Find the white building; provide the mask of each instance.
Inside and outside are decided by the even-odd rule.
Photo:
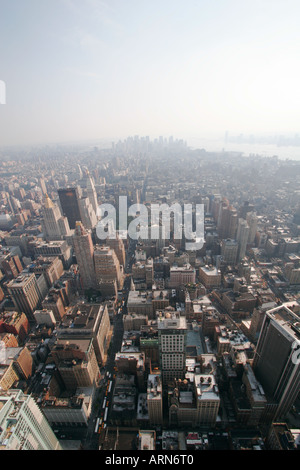
[[[185,373],[186,345],[186,335],[187,331],[186,318],[180,315],[179,312],[165,310],[159,312],[157,317],[158,327],[159,352],[163,383],[177,378],[183,378]]]
[[[0,393],[0,449],[5,450],[62,450],[60,445],[46,418],[43,414],[33,398],[29,395],[25,395],[21,390],[8,390],[10,391]]]

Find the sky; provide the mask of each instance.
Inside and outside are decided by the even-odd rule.
[[[0,0],[0,84],[5,82],[6,94],[5,104],[0,104],[0,146],[121,138],[133,135],[156,137],[161,135],[187,139],[211,135],[238,134],[286,134],[300,132],[300,0]]]

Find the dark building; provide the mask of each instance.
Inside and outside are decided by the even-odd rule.
[[[300,364],[298,358],[297,352],[300,342],[300,320],[298,316],[285,306],[281,306],[270,310],[266,313],[260,334],[253,362],[253,367],[255,374],[262,385],[266,393],[276,404],[276,409],[274,418],[284,418],[292,406],[299,395],[300,375]]]
[[[70,229],[75,229],[76,221],[82,221],[80,210],[79,201],[79,194],[77,188],[65,188],[63,189],[58,189],[58,193],[62,211],[63,215],[67,217],[69,223]]]

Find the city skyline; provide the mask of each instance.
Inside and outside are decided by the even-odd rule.
[[[295,0],[218,0],[214,3],[203,0],[50,0],[0,0],[0,450],[96,450],[106,464],[121,464],[156,463],[199,464],[199,451],[240,450],[300,450],[300,153],[299,30],[300,4]],[[136,458],[116,456],[122,451],[152,451]],[[114,451],[113,458],[106,458],[106,451]]]
[[[219,1],[217,6],[205,1],[180,1],[150,2],[132,0],[128,2],[114,1],[77,0],[47,1],[29,0],[25,2],[1,2],[1,58],[0,79],[6,86],[6,104],[0,105],[0,146],[102,139],[124,138],[128,135],[173,135],[188,139],[204,138],[217,136],[223,138],[226,131],[230,134],[274,133],[291,134],[298,132],[299,112],[299,96],[297,89],[299,74],[297,46],[300,34],[297,23],[300,7],[297,1]]]
[[[7,151],[0,163],[0,348],[0,400],[5,401],[14,390],[22,390],[27,401],[38,405],[33,410],[36,421],[43,415],[54,433],[52,446],[68,450],[150,450],[163,453],[177,449],[191,457],[200,450],[299,449],[300,409],[299,382],[300,320],[300,162],[253,155],[247,158],[236,152],[212,152],[190,149],[184,140],[139,138],[135,135],[108,147],[45,147],[38,159],[36,150]],[[140,232],[138,239],[127,234],[119,219],[117,237],[110,239],[111,226],[105,238],[99,237],[93,206],[113,206],[123,214],[132,207],[152,209],[152,203],[163,209],[158,221],[164,228],[159,237]],[[189,236],[178,233],[175,212],[166,222],[167,208],[188,206],[203,205],[204,241],[195,251],[185,244]],[[0,449],[22,449],[29,442],[36,447],[44,443],[35,437],[36,427],[30,427],[26,443],[17,431],[24,415],[18,414],[14,433],[4,405],[0,411]]]

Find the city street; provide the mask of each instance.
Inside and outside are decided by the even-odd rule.
[[[121,350],[123,334],[123,315],[127,315],[127,300],[130,287],[131,278],[128,275],[124,280],[122,306],[120,312],[115,315],[113,323],[113,333],[110,344],[108,354],[106,365],[101,371],[101,376],[102,378],[96,392],[93,408],[89,422],[87,431],[83,446],[83,450],[97,450],[99,447],[99,442],[104,438],[105,432],[105,427],[100,429],[100,433],[96,433],[95,429],[97,418],[102,418],[102,422],[100,426],[109,423],[109,411],[111,406],[115,381],[114,377],[116,372],[115,369],[115,354]],[[106,419],[104,424],[105,412],[106,408],[108,410]]]

